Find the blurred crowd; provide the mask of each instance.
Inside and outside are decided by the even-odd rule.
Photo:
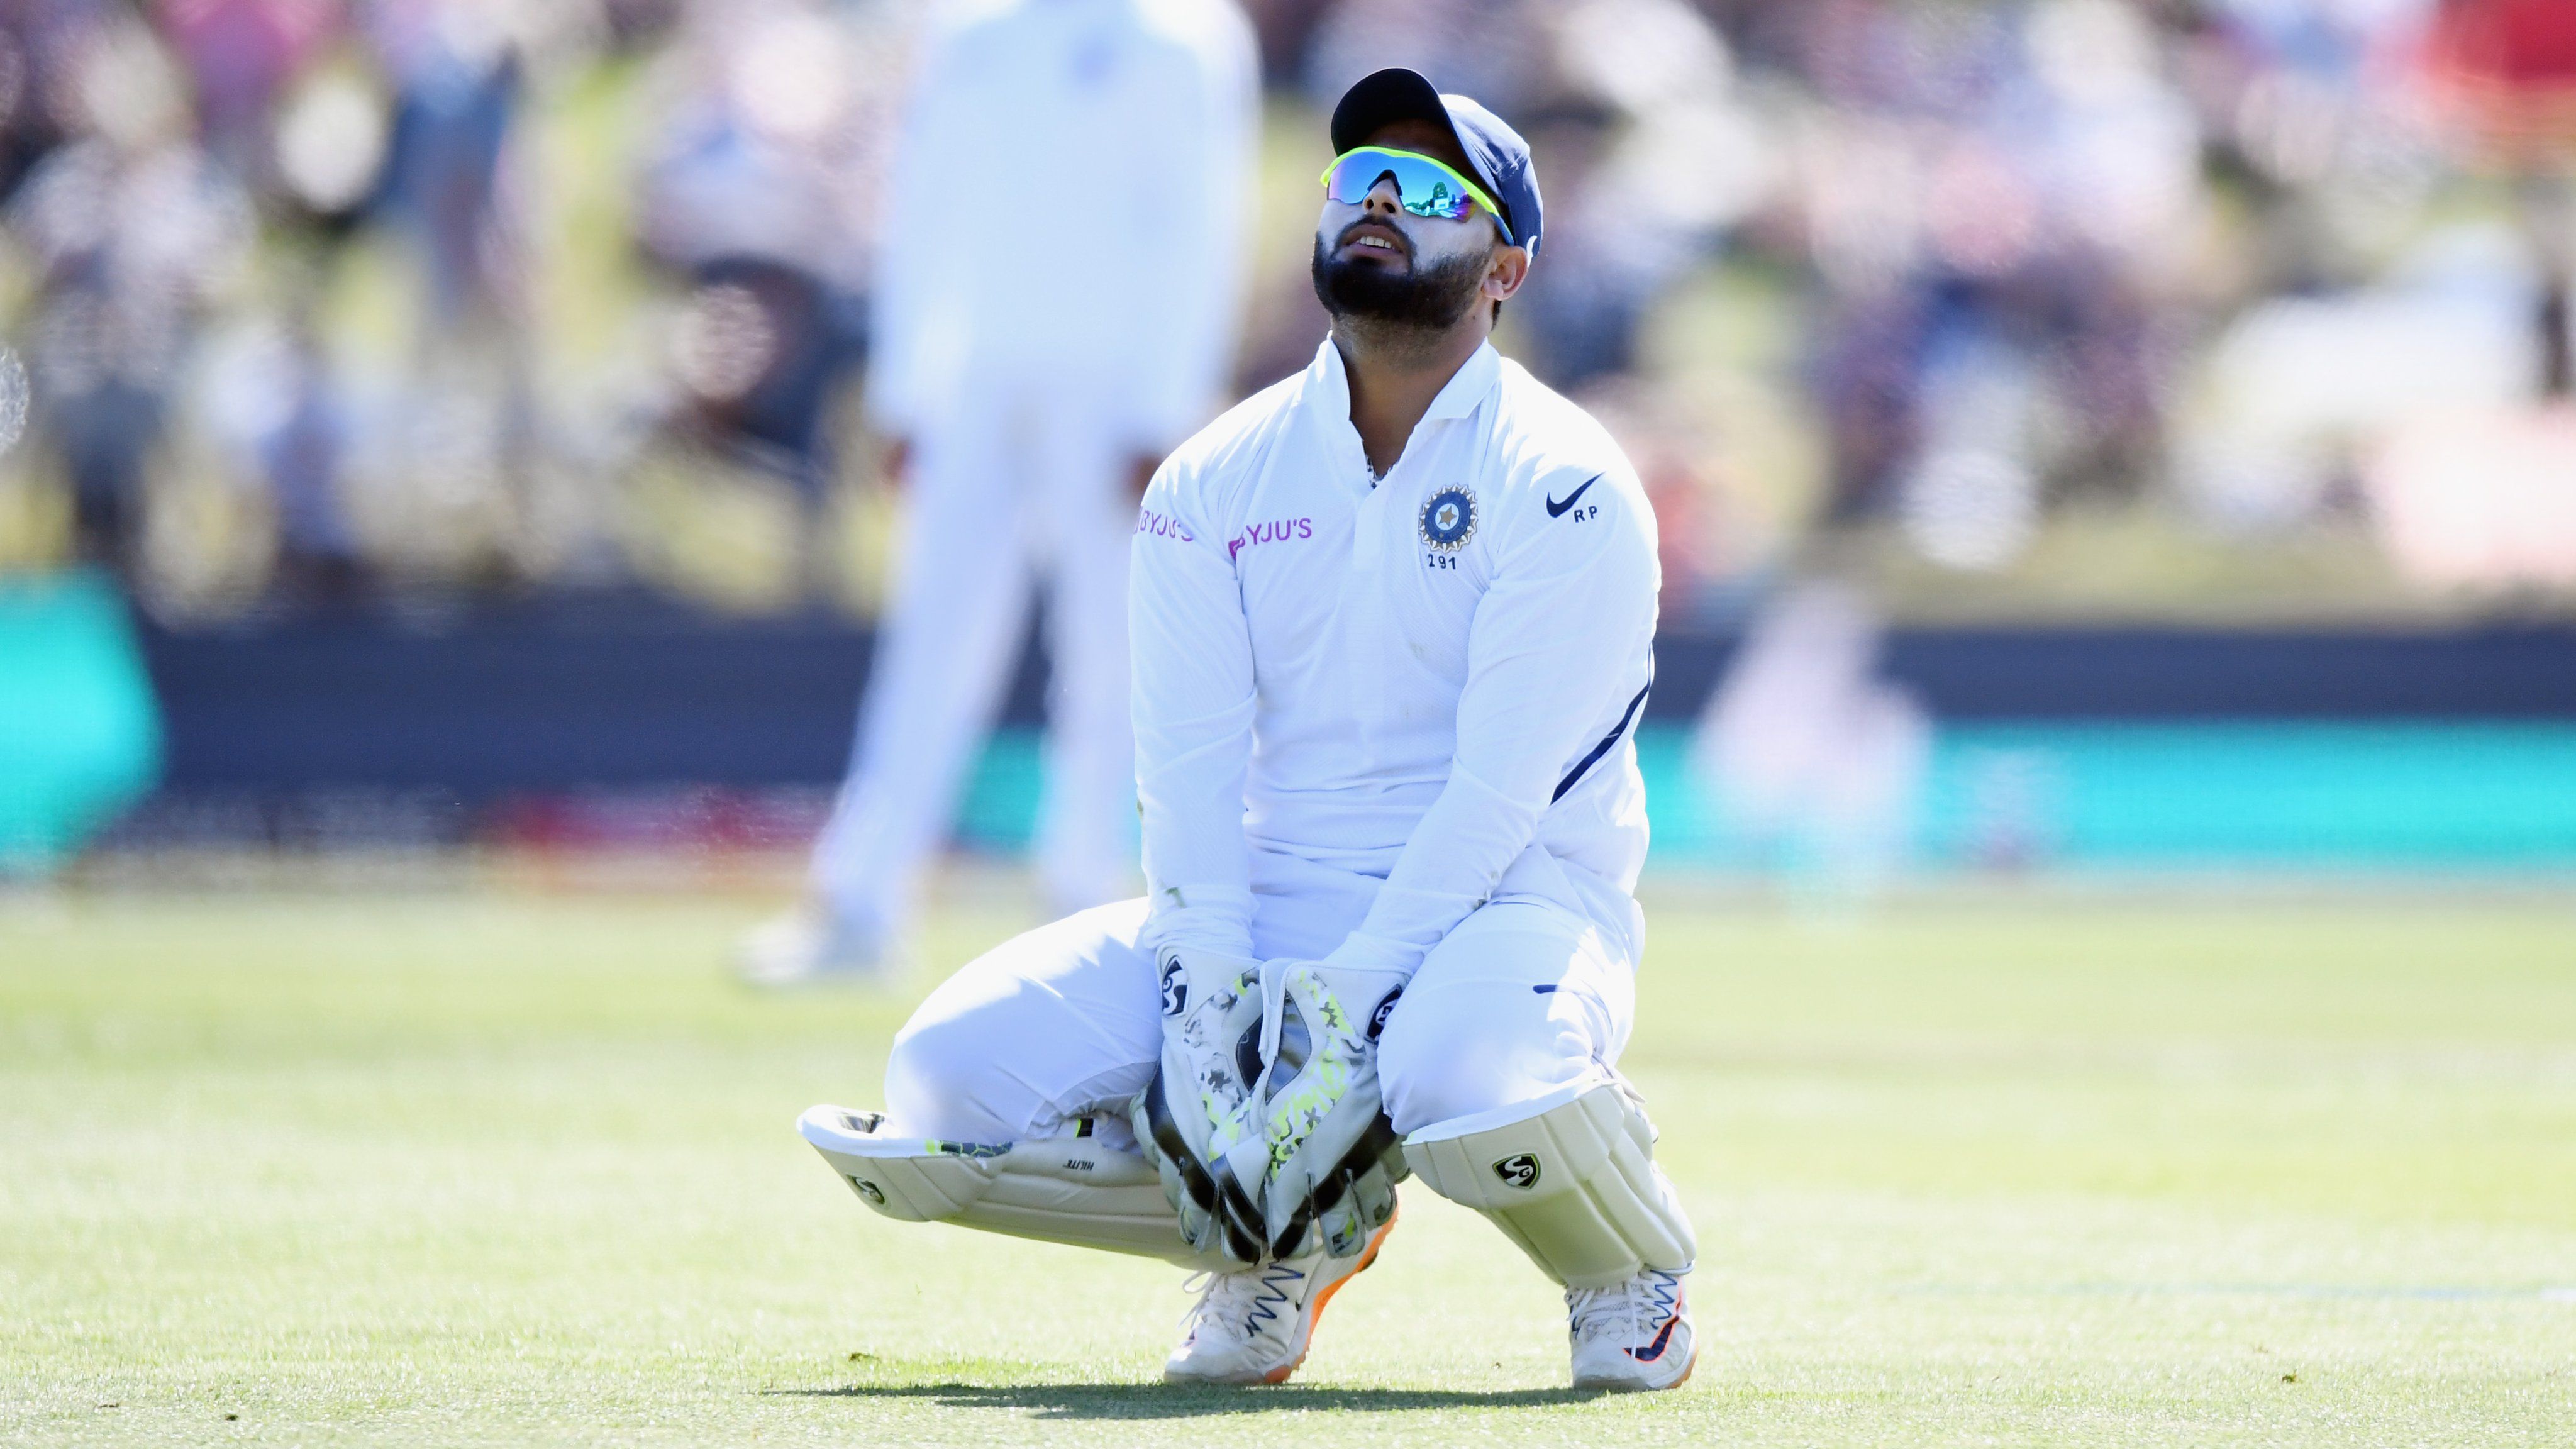
[[[1504,349],[1611,420],[1649,480],[1665,531],[1668,618],[1719,618],[1802,572],[1861,571],[1898,597],[1975,593],[2296,607],[2298,590],[2523,597],[2576,586],[2576,458],[2567,298],[2576,227],[2567,158],[2576,7],[2526,0],[1256,0],[1270,113],[1239,387],[1298,367],[1324,326],[1304,276],[1325,105],[1365,71],[1404,63],[1483,100],[1530,136],[1549,203],[1548,251],[1505,318]],[[0,571],[95,561],[170,619],[639,587],[730,609],[873,608],[902,504],[859,406],[880,184],[926,6],[914,0],[8,0],[0,32]]]

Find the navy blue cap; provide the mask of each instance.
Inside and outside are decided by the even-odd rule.
[[[1410,69],[1396,67],[1379,70],[1354,84],[1339,101],[1331,119],[1330,138],[1336,156],[1363,145],[1384,125],[1415,118],[1447,126],[1470,165],[1475,177],[1500,205],[1511,237],[1536,257],[1542,230],[1542,204],[1530,148],[1513,128],[1469,97],[1441,94],[1426,77]]]

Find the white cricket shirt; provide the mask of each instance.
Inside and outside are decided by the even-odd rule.
[[[898,138],[886,192],[872,308],[868,406],[881,427],[900,435],[959,421],[998,376],[1116,378],[1115,403],[1099,425],[1138,450],[1161,453],[1205,422],[1219,401],[1234,340],[1243,217],[1257,163],[1258,73],[1252,30],[1231,0],[1014,0],[951,7],[927,42]]]
[[[1258,909],[1267,952],[1406,969],[1486,900],[1550,901],[1594,922],[1633,959],[1643,942],[1632,890],[1647,847],[1647,816],[1631,738],[1648,690],[1659,578],[1654,520],[1634,471],[1603,427],[1488,346],[1479,349],[1437,396],[1385,478],[1373,480],[1352,422],[1343,360],[1329,338],[1309,368],[1232,408],[1163,464],[1144,498],[1133,548],[1131,631],[1144,860],[1154,911],[1147,938],[1251,956]],[[1321,911],[1286,909],[1299,896],[1322,900]]]

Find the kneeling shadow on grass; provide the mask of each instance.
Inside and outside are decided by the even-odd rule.
[[[932,1400],[942,1407],[1025,1410],[1042,1419],[1099,1420],[1184,1418],[1289,1411],[1387,1412],[1489,1408],[1519,1408],[1585,1403],[1606,1396],[1602,1390],[1562,1388],[1480,1391],[1361,1388],[1297,1385],[1244,1387],[1129,1384],[983,1385],[953,1383],[904,1385],[855,1385],[837,1388],[768,1390],[771,1395],[822,1398]]]

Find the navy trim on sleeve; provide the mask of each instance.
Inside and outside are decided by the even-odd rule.
[[[1653,683],[1651,657],[1648,680],[1631,700],[1614,728],[1594,746],[1592,750],[1562,778],[1551,796],[1551,805],[1560,800],[1617,742],[1626,731],[1650,693]]]

